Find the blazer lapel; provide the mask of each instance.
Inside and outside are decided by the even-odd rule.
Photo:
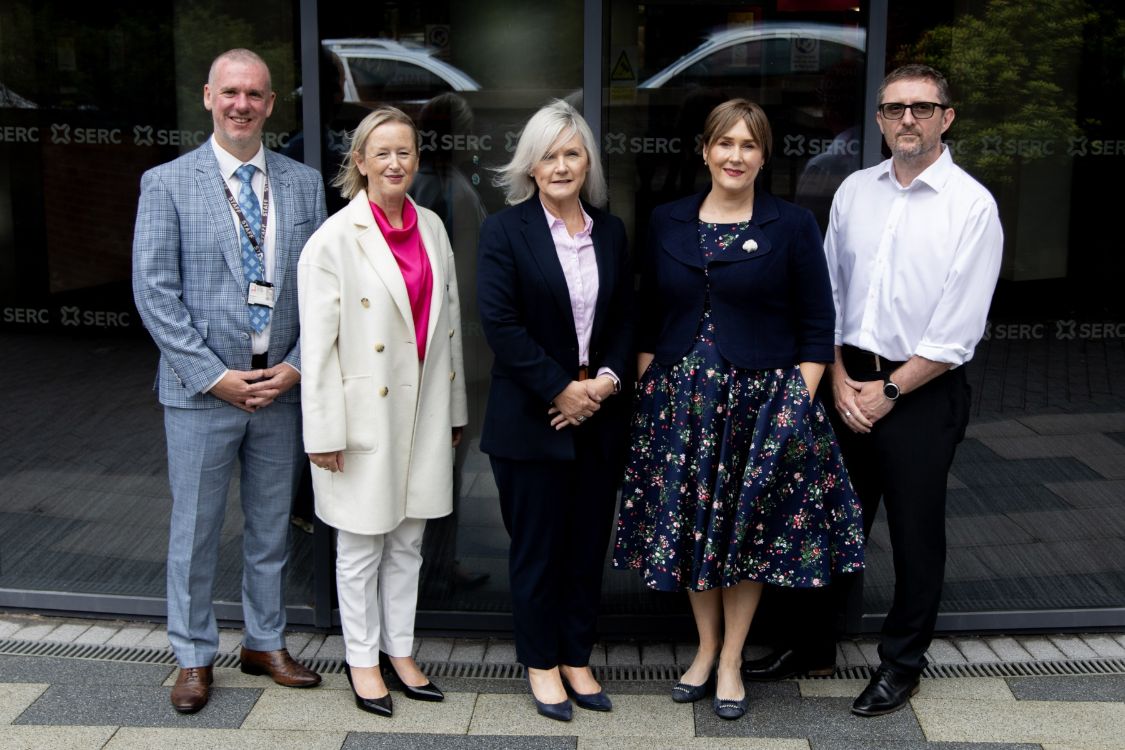
[[[270,220],[276,228],[276,242],[274,250],[274,277],[272,281],[274,285],[275,299],[280,298],[286,278],[290,255],[295,250],[292,246],[292,218],[295,214],[294,197],[291,187],[291,177],[287,166],[271,152],[267,149],[265,153],[270,191],[276,217],[271,213]]]
[[[232,220],[228,201],[223,190],[224,180],[210,143],[208,140],[196,150],[196,180],[201,198],[210,214],[218,245],[229,268],[239,282],[240,287],[246,287],[241,256],[241,242]]]
[[[752,220],[747,229],[740,233],[732,246],[713,261],[717,263],[736,263],[754,260],[763,257],[772,251],[772,243],[761,227],[777,219],[779,215],[776,201],[771,194],[759,189],[755,194]]]
[[[413,316],[404,279],[391,251],[372,215],[366,192],[361,192],[355,196],[347,207],[348,216],[357,231],[357,242],[360,250],[388,291],[408,328],[413,329]]]
[[[537,194],[522,204],[523,233],[530,253],[547,282],[552,298],[559,309],[560,313],[569,324],[568,330],[576,337],[575,326],[568,285],[548,226],[544,214],[544,210]]]
[[[703,265],[699,242],[698,226],[699,210],[707,193],[699,193],[692,200],[679,203],[673,208],[670,217],[674,222],[670,230],[661,240],[661,245],[665,251],[685,265],[702,269]]]

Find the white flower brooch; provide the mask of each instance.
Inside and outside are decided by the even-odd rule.
[[[758,249],[758,245],[756,241],[751,239],[743,243],[742,247],[745,252],[750,253],[754,252]]]

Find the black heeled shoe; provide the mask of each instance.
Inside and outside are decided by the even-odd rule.
[[[530,682],[530,677],[526,676],[528,687],[536,707],[538,713],[543,716],[557,721],[568,722],[572,720],[573,716],[573,707],[569,699],[558,703],[550,704],[539,701],[535,694]]]
[[[380,651],[379,655],[381,671],[385,678],[392,678],[408,699],[432,702],[444,701],[444,693],[428,679],[425,685],[416,687],[406,684],[395,671],[388,655]]]
[[[350,665],[345,664],[345,673],[352,690],[356,706],[361,710],[384,717],[391,717],[393,714],[393,703],[389,690],[386,695],[379,698],[367,698],[360,696],[356,690],[351,673],[351,669]]]
[[[713,666],[712,670],[703,684],[698,685],[694,685],[680,681],[673,686],[671,693],[672,701],[679,703],[693,703],[700,700],[710,694],[715,687],[717,668]]]
[[[579,707],[588,710],[603,712],[608,712],[612,710],[612,702],[604,689],[594,694],[586,694],[578,693],[571,685],[567,679],[563,676],[562,681],[565,689]]]

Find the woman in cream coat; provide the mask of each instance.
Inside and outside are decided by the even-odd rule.
[[[458,296],[452,249],[440,218],[405,195],[418,164],[418,133],[409,117],[393,107],[380,107],[365,117],[352,136],[351,157],[334,182],[351,203],[328,219],[306,244],[299,265],[304,443],[313,465],[317,516],[337,530],[337,584],[349,674],[358,708],[389,717],[393,706],[383,677],[394,678],[409,699],[442,700],[442,694],[420,671],[411,656],[424,521],[451,513],[453,451],[467,420]]]

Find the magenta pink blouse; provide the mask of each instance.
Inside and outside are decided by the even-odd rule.
[[[375,219],[402,273],[406,287],[413,317],[419,360],[423,360],[425,355],[433,280],[432,271],[417,223],[417,212],[410,201],[406,200],[403,206],[402,229],[393,227],[380,207],[369,201]]]

